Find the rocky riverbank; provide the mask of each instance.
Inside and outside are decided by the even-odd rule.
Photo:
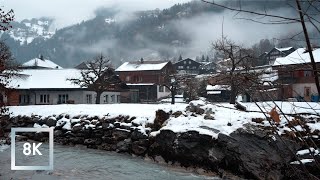
[[[302,145],[285,137],[275,136],[270,129],[248,123],[228,135],[219,132],[220,130],[204,126],[203,129],[217,134],[215,138],[209,133],[201,133],[201,131],[189,130],[182,132],[177,132],[163,127],[168,123],[167,120],[171,118],[184,117],[196,117],[201,114],[208,121],[214,121],[214,111],[203,109],[196,105],[190,104],[185,111],[167,112],[160,110],[156,111],[154,122],[149,124],[140,124],[135,121],[137,117],[121,115],[117,116],[93,116],[83,115],[71,116],[67,114],[63,114],[44,117],[35,115],[29,116],[3,116],[0,121],[0,137],[7,137],[7,143],[10,143],[9,134],[12,127],[50,127],[54,128],[54,142],[65,145],[73,145],[80,144],[92,148],[131,154],[150,158],[156,161],[164,161],[167,163],[184,167],[197,167],[208,171],[217,173],[222,177],[226,177],[226,172],[231,172],[240,177],[252,179],[288,179],[306,177],[301,173],[297,173],[301,168],[297,165],[290,165],[290,162],[295,161],[297,150],[301,149]],[[17,138],[23,140],[30,139],[43,142],[48,141],[48,136],[44,133],[21,133]],[[308,169],[314,169],[314,165]]]

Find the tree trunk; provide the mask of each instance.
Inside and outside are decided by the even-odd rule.
[[[171,104],[175,104],[175,94],[176,92],[175,91],[177,90],[173,89],[171,91]]]
[[[95,92],[97,93],[96,96],[96,104],[100,104],[100,100],[102,92]]]
[[[320,88],[318,72],[316,63],[313,55],[312,48],[308,34],[308,32],[305,23],[302,11],[299,0],[296,0],[297,7],[299,12],[301,23],[303,30],[307,46],[307,50],[308,50],[312,66],[314,78],[316,87],[318,92],[318,96],[320,96]]]
[[[230,104],[235,104],[236,100],[236,88],[233,82],[231,82],[231,87],[230,100]]]

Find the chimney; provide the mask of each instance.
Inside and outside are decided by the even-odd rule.
[[[40,60],[44,60],[44,58],[42,54],[39,54],[39,58]]]
[[[143,62],[144,64],[144,59],[142,57],[140,60],[141,65]]]

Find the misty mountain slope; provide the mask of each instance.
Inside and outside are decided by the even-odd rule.
[[[229,12],[225,15],[221,16],[223,10],[205,3],[193,1],[189,3],[175,5],[170,8],[162,10],[157,9],[148,11],[142,11],[129,14],[110,9],[98,9],[95,18],[67,27],[58,30],[50,36],[45,33],[32,36],[33,40],[28,43],[22,43],[15,40],[23,36],[23,32],[13,38],[11,33],[22,26],[23,22],[14,25],[14,29],[8,33],[5,33],[1,36],[11,48],[14,55],[19,62],[24,62],[42,54],[47,58],[64,67],[72,67],[83,61],[88,60],[97,54],[102,53],[111,59],[114,65],[118,66],[121,62],[126,61],[138,60],[142,57],[148,60],[170,59],[177,57],[181,54],[185,57],[194,57],[206,52],[214,38],[220,37],[221,21],[222,17],[233,19],[233,14]],[[251,33],[246,24],[235,32],[230,31],[236,29],[234,24],[241,23],[229,21],[231,23],[225,23],[227,33],[233,34],[232,38],[244,37],[239,32],[248,30],[251,34],[256,33],[253,26]],[[247,7],[254,9],[258,8],[263,9],[264,6],[256,2],[252,3],[248,2]],[[252,42],[258,42],[264,35],[260,37],[245,37],[244,40]],[[279,3],[272,2],[268,4],[273,10],[279,8]],[[270,33],[278,33],[281,29],[270,27]],[[25,28],[25,34],[42,31],[34,31],[30,28]],[[46,28],[46,32],[49,32],[50,22]]]

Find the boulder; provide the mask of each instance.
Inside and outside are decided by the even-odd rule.
[[[126,139],[123,141],[121,141],[117,143],[116,148],[116,152],[122,153],[125,152],[130,152],[132,141],[131,143],[131,139]]]
[[[129,136],[131,132],[127,130],[119,129],[115,129],[112,134],[113,137],[115,141],[121,141],[129,137]]]
[[[141,132],[140,132],[138,128],[137,128],[131,133],[131,137],[132,141],[135,141],[141,139],[146,139],[149,137],[147,135]]]
[[[56,126],[57,121],[55,117],[51,117],[47,119],[49,120],[46,121],[46,125],[50,127]]]
[[[152,130],[156,131],[160,129],[165,121],[168,119],[169,119],[170,116],[171,115],[162,110],[157,110],[156,112],[156,116],[153,124],[151,125],[150,125],[152,129]]]

